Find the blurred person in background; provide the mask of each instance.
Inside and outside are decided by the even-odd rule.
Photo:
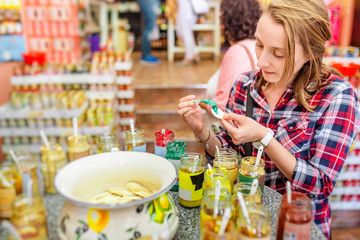
[[[155,65],[161,62],[160,60],[151,55],[151,40],[156,39],[155,35],[159,35],[158,31],[158,27],[156,21],[160,6],[160,0],[137,0],[144,18],[144,22],[145,26],[142,35],[142,43],[141,47],[142,55],[140,63],[150,65]]]

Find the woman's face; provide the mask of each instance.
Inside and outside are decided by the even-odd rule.
[[[255,35],[256,39],[256,47],[257,65],[262,71],[263,76],[266,81],[270,83],[277,83],[280,79],[284,68],[286,63],[286,57],[287,53],[286,44],[286,38],[287,38],[284,26],[281,24],[275,22],[272,17],[268,14],[264,14],[259,20],[256,31]],[[295,62],[294,71],[290,79],[289,78],[286,84],[291,82],[307,60],[304,53],[303,48],[296,40],[295,45]]]

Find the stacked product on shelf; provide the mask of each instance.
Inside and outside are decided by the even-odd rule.
[[[78,118],[79,133],[88,136],[92,154],[96,152],[97,136],[104,133],[104,128],[111,132],[116,126],[116,117],[114,113],[116,108],[113,66],[116,59],[121,57],[111,53],[97,53],[92,62],[81,66],[63,65],[37,67],[25,65],[15,69],[15,75],[11,79],[14,90],[11,94],[11,101],[0,107],[0,136],[4,137],[3,152],[7,154],[10,149],[21,151],[28,151],[34,153],[40,153],[41,140],[39,130],[44,130],[50,141],[60,143],[66,148],[66,137],[72,134],[72,118]],[[30,73],[34,75],[26,75]]]
[[[20,7],[21,1],[17,0],[10,0],[6,1],[0,1],[0,55],[0,62],[13,61],[22,61],[22,54],[26,51],[25,44],[25,40],[23,34],[23,27],[21,21],[21,14]]]
[[[131,71],[132,67],[132,61],[129,59],[123,59],[123,61],[116,62],[115,66],[116,74],[117,94],[116,94],[118,102],[119,122],[121,133],[121,138],[125,140],[125,132],[130,129],[130,120],[134,120],[134,112],[135,108],[134,103],[134,97],[135,93],[132,88],[132,84],[133,80]]]
[[[69,0],[58,1],[52,0],[46,1],[28,0],[23,2],[22,8],[23,13],[24,33],[27,43],[28,52],[42,52],[46,54],[47,61],[59,63],[70,63],[79,61],[81,51],[80,44],[80,39],[78,29],[79,22],[77,13],[78,9],[77,3]]]

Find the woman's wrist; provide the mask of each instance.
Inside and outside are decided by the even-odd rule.
[[[211,134],[210,130],[206,127],[204,127],[200,134],[194,134],[197,141],[201,143],[206,143],[210,138]]]

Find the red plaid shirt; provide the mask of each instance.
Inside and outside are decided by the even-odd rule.
[[[351,85],[340,77],[335,75],[330,75],[325,81],[330,83],[311,98],[309,104],[317,106],[314,112],[310,112],[298,104],[295,98],[291,87],[289,86],[280,99],[272,114],[262,91],[256,87],[255,82],[259,80],[260,69],[249,79],[250,73],[244,74],[239,77],[232,88],[227,105],[227,110],[239,114],[246,115],[247,88],[250,84],[251,95],[254,100],[253,117],[259,123],[273,130],[275,139],[281,143],[286,149],[294,155],[297,161],[292,178],[292,190],[305,193],[312,200],[313,220],[329,239],[330,235],[331,215],[328,198],[332,191],[350,148],[355,138],[360,121],[359,103],[356,95]],[[266,180],[265,184],[281,194],[285,193],[286,177],[282,174],[269,157],[265,155]],[[218,135],[223,147],[232,148],[243,154],[243,145],[234,145],[230,137],[224,129]],[[255,156],[257,150],[253,147],[253,155]]]

